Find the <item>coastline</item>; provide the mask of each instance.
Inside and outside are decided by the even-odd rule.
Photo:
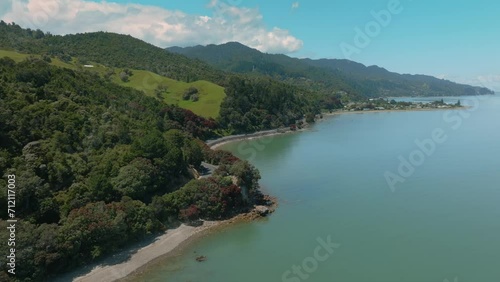
[[[280,129],[275,129],[262,131],[246,134],[234,135],[222,137],[218,139],[205,141],[206,143],[211,149],[215,149],[225,144],[237,141],[245,140],[249,140],[257,138],[276,135],[292,133],[305,131],[307,128],[298,129],[293,131],[288,128],[278,128]]]
[[[188,247],[209,235],[219,232],[228,227],[232,227],[237,224],[241,224],[251,222],[258,220],[265,220],[266,216],[260,215],[255,210],[237,215],[229,219],[218,221],[211,221],[209,226],[193,233],[178,244],[172,249],[153,259],[145,262],[127,275],[121,278],[109,281],[122,282],[127,282],[138,281],[145,273],[159,265],[167,263],[168,261],[185,253]],[[270,207],[270,213],[273,212],[277,205],[276,202]],[[192,256],[194,260],[199,255],[205,255],[200,253]],[[210,260],[210,257],[206,258]],[[89,282],[94,280],[88,280]]]
[[[247,134],[233,135],[222,137],[218,139],[206,141],[206,144],[212,149],[216,149],[219,147],[232,142],[247,140],[251,140],[257,138],[285,134],[296,133],[303,132],[310,128],[308,124],[304,128],[293,131],[288,128],[282,128],[270,130],[260,131],[252,133]],[[432,111],[455,110],[461,110],[469,108],[468,106],[463,106],[459,108],[454,107],[446,108],[423,108],[401,109],[372,110],[360,111],[334,111],[330,113],[323,113],[320,115],[327,116],[332,116],[348,114],[364,114],[381,113],[404,112]],[[315,121],[318,122],[324,120],[324,118]]]
[[[232,218],[220,221],[204,221],[203,225],[195,227],[182,224],[182,225],[176,228],[167,230],[165,233],[155,237],[152,242],[141,242],[95,264],[59,277],[55,277],[55,281],[70,281],[87,282],[100,281],[104,282],[121,281],[134,281],[135,278],[145,273],[156,263],[164,262],[170,258],[182,254],[185,248],[205,236],[220,229],[236,223],[247,222],[266,217],[258,214],[254,208],[251,212],[239,214]],[[246,134],[229,136],[214,140],[210,140],[206,142],[210,148],[215,149],[227,143],[232,142],[257,138],[274,135],[303,132],[309,128],[307,127],[293,131],[287,128],[262,131],[250,134]],[[381,110],[359,111],[340,111],[329,113],[323,113],[322,116],[332,116],[346,114],[354,114],[396,112],[422,111],[443,110],[457,109],[458,108],[426,108],[423,109]],[[269,206],[271,214],[278,203],[273,198],[273,205]],[[464,107],[458,109],[464,109]]]
[[[163,262],[171,258],[182,254],[184,249],[189,246],[194,242],[210,234],[228,226],[238,223],[250,222],[256,220],[265,219],[267,214],[273,212],[277,206],[277,201],[273,198],[268,198],[273,202],[268,208],[268,213],[261,213],[256,207],[248,212],[239,214],[231,218],[218,221],[203,221],[203,225],[194,227],[182,224],[178,227],[172,229],[168,229],[165,233],[155,236],[152,242],[145,240],[127,248],[100,261],[91,265],[75,271],[55,277],[53,281],[93,282],[134,281],[136,277],[146,272],[152,266],[159,262]]]
[[[54,281],[92,282],[135,281],[134,279],[144,273],[152,266],[159,262],[163,262],[168,259],[182,254],[184,249],[193,243],[202,238],[225,227],[239,223],[249,222],[267,218],[254,208],[248,212],[239,214],[231,218],[218,221],[203,221],[203,225],[194,227],[182,224],[178,227],[168,230],[164,233],[155,237],[153,242],[140,242],[96,263],[78,270],[69,273],[54,277]],[[269,213],[273,212],[277,205],[276,200],[273,198],[273,203],[269,208]]]
[[[223,221],[206,221],[200,226],[196,227],[188,226],[183,224],[176,228],[167,230],[165,233],[155,237],[153,242],[140,242],[106,258],[99,262],[87,267],[54,278],[55,281],[66,281],[91,282],[95,281],[106,282],[116,281],[125,278],[142,267],[160,257],[171,252],[192,237],[211,229],[219,225],[223,224]]]
[[[461,110],[469,108],[469,106],[462,106],[460,107],[438,108],[422,108],[400,109],[390,109],[382,110],[350,111],[334,111],[330,113],[323,113],[324,116],[330,116],[346,114],[350,114],[381,113],[402,112],[409,112],[430,111],[436,111],[457,110]]]

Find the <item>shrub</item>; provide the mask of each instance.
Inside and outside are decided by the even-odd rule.
[[[120,75],[120,79],[124,82],[128,82],[129,80],[129,75],[125,72],[121,72]]]
[[[195,204],[188,207],[188,208],[180,210],[179,214],[179,218],[182,220],[184,220],[190,222],[199,219],[199,211]]]
[[[193,95],[198,93],[199,92],[197,88],[193,87],[190,87],[184,92],[183,97],[184,100],[188,100],[192,98],[190,97],[193,96]]]

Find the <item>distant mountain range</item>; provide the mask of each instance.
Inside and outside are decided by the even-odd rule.
[[[493,94],[488,88],[460,84],[430,76],[418,75],[398,74],[377,66],[368,66],[348,60],[332,59],[323,59],[317,60],[292,58],[285,55],[266,54],[236,42],[218,45],[198,46],[182,48],[178,47],[167,48],[167,51],[130,36],[105,32],[100,32],[59,36],[50,35],[38,30],[24,29],[17,25],[8,25],[0,20],[0,49],[17,51],[25,53],[57,57],[64,61],[77,60],[81,63],[92,62],[103,64],[110,67],[146,70],[176,80],[188,82],[206,80],[225,87],[233,74],[242,75],[248,78],[270,78],[284,82],[301,90],[304,94],[321,96],[339,94],[350,99],[397,96],[455,96]]]
[[[176,47],[166,48],[170,52],[181,54],[191,58],[202,60],[216,68],[225,71],[263,76],[268,76],[292,83],[298,86],[307,87],[315,91],[332,92],[345,91],[353,96],[364,97],[411,96],[453,96],[493,94],[493,91],[486,88],[461,84],[425,75],[398,74],[377,66],[368,66],[345,59],[321,59],[317,60],[292,58],[285,55],[266,54],[236,42],[230,42],[226,44],[188,47]]]

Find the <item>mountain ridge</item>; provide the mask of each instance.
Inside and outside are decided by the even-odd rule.
[[[316,90],[327,92],[344,91],[354,95],[366,97],[409,96],[455,96],[492,94],[493,92],[487,88],[462,84],[422,74],[400,74],[376,65],[367,66],[361,63],[343,59],[325,59],[295,58],[280,54],[266,54],[237,42],[229,42],[219,45],[212,44],[204,46],[200,45],[189,47],[172,47],[165,49],[170,52],[177,53],[188,57],[201,60],[220,70],[241,73],[255,73],[276,78],[303,86],[298,80],[306,78],[315,82]]]

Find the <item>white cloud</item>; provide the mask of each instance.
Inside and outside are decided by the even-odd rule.
[[[462,76],[445,74],[436,75],[437,78],[444,79],[452,81],[459,83],[471,85],[475,86],[479,86],[488,88],[497,92],[500,92],[500,74],[488,74],[472,76],[466,76],[468,77]]]
[[[187,14],[181,11],[168,10],[159,7],[136,4],[121,4],[104,1],[98,2],[93,2],[82,0],[6,0],[0,10],[0,18],[7,22],[15,22],[23,27],[48,31],[54,34],[63,34],[102,31],[108,31],[131,35],[161,47],[174,46],[189,46],[197,44],[218,44],[233,41],[237,41],[264,52],[275,53],[292,53],[302,48],[304,42],[291,35],[289,31],[276,27],[269,29],[265,26],[263,16],[257,8],[252,8],[232,6],[222,1],[212,0],[208,6],[213,11],[213,15],[197,15]]]
[[[490,74],[488,75],[481,75],[476,78],[480,81],[489,82],[500,82],[500,75]]]
[[[478,81],[479,85],[481,85],[485,87],[487,87],[497,92],[500,92],[500,75],[496,74],[489,74],[487,75],[481,75],[476,77],[476,81]]]
[[[296,2],[292,3],[292,4],[291,8],[294,9],[295,9],[299,8],[300,4],[299,2]]]

